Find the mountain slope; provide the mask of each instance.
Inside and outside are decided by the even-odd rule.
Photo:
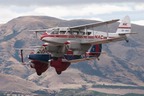
[[[21,81],[20,84],[24,84],[24,82],[29,82],[35,85],[31,85],[34,86],[48,88],[48,90],[58,90],[68,88],[82,88],[86,85],[86,89],[92,88],[93,85],[102,84],[106,84],[125,85],[144,86],[144,74],[143,76],[144,70],[143,60],[144,54],[144,46],[143,42],[144,40],[143,35],[144,26],[132,25],[132,32],[137,32],[139,34],[133,35],[129,38],[130,42],[128,44],[124,41],[117,42],[103,45],[103,50],[107,53],[100,56],[100,61],[96,60],[93,61],[83,62],[76,64],[72,64],[63,74],[59,76],[55,73],[53,68],[48,69],[43,75],[39,77],[35,74],[34,70],[24,66],[19,63],[20,60],[19,51],[14,48],[28,48],[35,45],[40,45],[43,43],[37,39],[34,33],[27,30],[48,28],[58,26],[73,26],[95,22],[91,20],[72,20],[68,21],[46,16],[25,16],[16,18],[1,26],[0,27],[0,50],[3,52],[0,52],[1,57],[0,58],[0,69],[1,75],[5,76],[10,75],[6,78],[10,78],[10,81],[2,82],[5,80],[4,77],[1,78],[0,83],[13,82],[9,76],[14,76],[17,80]],[[114,32],[117,30],[118,23],[110,25],[109,31]],[[107,31],[107,29],[104,25],[95,29],[98,30]],[[26,86],[30,84],[26,84],[21,88],[26,90],[32,90]],[[9,85],[4,85],[0,89],[3,90],[3,87],[7,89]],[[31,52],[25,51],[25,57]],[[15,87],[15,90],[22,87],[17,85],[19,87]],[[13,91],[12,88],[8,89]],[[38,88],[35,90],[39,90]],[[27,60],[27,58],[24,59]],[[24,80],[27,79],[27,81]]]

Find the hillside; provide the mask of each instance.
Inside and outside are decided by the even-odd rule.
[[[132,31],[139,34],[133,35],[129,38],[129,43],[122,41],[114,43],[106,44],[103,45],[103,51],[107,53],[100,56],[100,61],[96,60],[93,61],[83,62],[76,64],[72,64],[64,73],[59,76],[55,73],[53,68],[48,69],[43,75],[39,77],[35,74],[35,70],[29,68],[20,64],[20,60],[19,51],[14,48],[29,48],[32,46],[43,44],[40,40],[36,39],[36,37],[34,33],[27,30],[48,28],[58,26],[73,26],[90,23],[96,21],[88,20],[72,20],[68,21],[46,16],[25,16],[21,17],[15,18],[14,19],[0,26],[0,67],[1,77],[0,84],[5,84],[0,87],[0,90],[4,91],[8,90],[12,92],[14,87],[16,91],[24,92],[24,94],[26,89],[30,91],[27,93],[42,89],[45,90],[51,91],[55,90],[59,92],[62,89],[74,89],[85,88],[85,90],[93,90],[102,92],[97,88],[92,87],[98,85],[104,85],[127,86],[144,86],[144,67],[143,63],[144,51],[144,33],[143,35],[144,26],[132,25]],[[117,30],[118,23],[110,25],[109,31],[114,32]],[[143,89],[138,89],[138,91],[133,90],[133,93],[139,93],[144,94]],[[107,30],[105,26],[96,28],[96,30],[102,30],[106,31]],[[13,83],[14,85],[12,88],[8,86],[9,83]],[[25,51],[25,57],[31,52]],[[29,89],[29,85],[31,86],[32,89]],[[14,79],[18,84],[14,83]],[[27,58],[24,59],[28,62]],[[22,88],[21,84],[24,84]],[[114,91],[110,93],[115,93]],[[104,92],[107,93],[107,91]],[[127,93],[129,92],[124,92]],[[122,93],[117,93],[120,94]]]

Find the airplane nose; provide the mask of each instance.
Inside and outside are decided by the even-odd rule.
[[[48,34],[49,33],[45,32],[41,35],[40,40],[41,40],[45,37],[49,36],[48,35]]]

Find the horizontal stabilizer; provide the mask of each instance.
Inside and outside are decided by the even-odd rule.
[[[28,30],[31,32],[46,32],[50,29],[38,29],[36,30]]]
[[[139,34],[137,32],[133,32],[129,33],[130,32],[126,32],[124,33],[117,33],[120,35],[132,34]]]

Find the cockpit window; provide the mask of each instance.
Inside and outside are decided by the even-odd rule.
[[[60,32],[58,30],[54,30],[50,33],[53,34],[58,34]]]

